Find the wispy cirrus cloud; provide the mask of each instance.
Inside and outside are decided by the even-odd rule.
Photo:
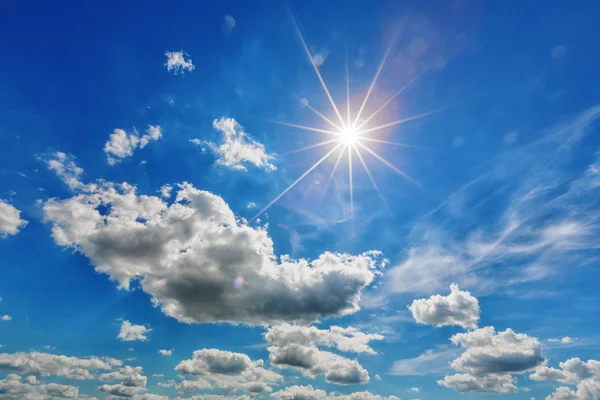
[[[591,125],[600,114],[600,107],[594,107],[585,112],[572,122],[556,129],[549,135],[518,150],[499,157],[493,161],[491,169],[457,191],[413,227],[408,239],[409,247],[405,258],[388,272],[388,290],[393,293],[433,294],[454,281],[467,288],[477,287],[480,291],[542,279],[557,272],[565,265],[580,266],[590,262],[589,251],[600,248],[596,239],[600,231],[600,208],[598,192],[600,185],[600,154],[577,155],[577,162],[573,162],[573,151],[585,137]]]

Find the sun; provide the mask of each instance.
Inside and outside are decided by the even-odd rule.
[[[325,194],[335,173],[343,158],[347,158],[351,221],[354,223],[353,169],[353,158],[359,161],[377,193],[386,207],[386,203],[372,174],[363,155],[367,154],[380,162],[412,184],[423,189],[421,184],[406,173],[395,166],[369,146],[376,144],[424,149],[422,147],[378,138],[376,132],[443,111],[446,107],[382,124],[375,126],[370,126],[369,122],[384,109],[417,79],[427,68],[422,69],[408,82],[367,116],[362,117],[363,113],[391,50],[395,39],[391,40],[359,108],[358,112],[354,113],[350,103],[350,84],[348,59],[346,59],[346,103],[344,108],[338,107],[331,95],[325,83],[313,56],[301,33],[295,18],[292,18],[295,30],[324,92],[330,103],[335,115],[330,118],[312,106],[307,99],[294,95],[301,103],[305,107],[321,118],[326,125],[322,127],[314,127],[281,121],[271,120],[272,122],[289,127],[323,134],[328,138],[324,141],[289,151],[281,154],[296,153],[329,145],[333,146],[317,161],[257,213],[250,221],[255,220],[326,160],[334,158],[335,162],[323,189]],[[343,118],[341,111],[345,109],[346,114]]]
[[[344,126],[340,131],[339,136],[339,141],[345,145],[350,146],[356,144],[358,140],[359,136],[359,132],[357,128],[354,124],[350,124],[352,125]]]

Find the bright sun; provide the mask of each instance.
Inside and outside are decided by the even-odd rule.
[[[358,139],[359,134],[358,130],[355,125],[347,125],[349,126],[344,126],[342,130],[340,132],[340,142],[346,145],[352,145],[356,143]]]

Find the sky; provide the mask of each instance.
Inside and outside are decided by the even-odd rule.
[[[0,3],[0,34],[5,62],[0,63],[0,399],[405,400],[461,399],[600,400],[600,200],[600,57],[597,53],[598,2],[432,1],[345,1],[53,2],[8,0]]]

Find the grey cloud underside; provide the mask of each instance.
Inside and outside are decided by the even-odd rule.
[[[265,229],[251,227],[236,217],[222,198],[186,183],[179,185],[175,201],[169,204],[156,196],[137,195],[133,186],[126,184],[101,183],[76,186],[80,193],[64,200],[49,199],[44,205],[45,221],[52,223],[52,235],[59,245],[75,248],[89,258],[98,272],[106,274],[122,288],[128,289],[132,280],[139,279],[139,284],[165,314],[187,323],[224,321],[257,325],[292,321],[309,322],[322,318],[351,314],[359,310],[360,291],[372,282],[382,263],[380,252],[369,252],[356,256],[326,252],[312,262],[283,257],[279,261],[274,254],[273,244]],[[244,284],[234,288],[233,281],[242,276]]]
[[[452,292],[447,296],[435,295],[427,299],[414,300],[409,308],[413,316],[418,323],[439,326],[457,325],[469,329],[473,329],[477,327],[480,311],[478,300],[468,292],[460,291],[458,285],[452,284],[450,287]]]

